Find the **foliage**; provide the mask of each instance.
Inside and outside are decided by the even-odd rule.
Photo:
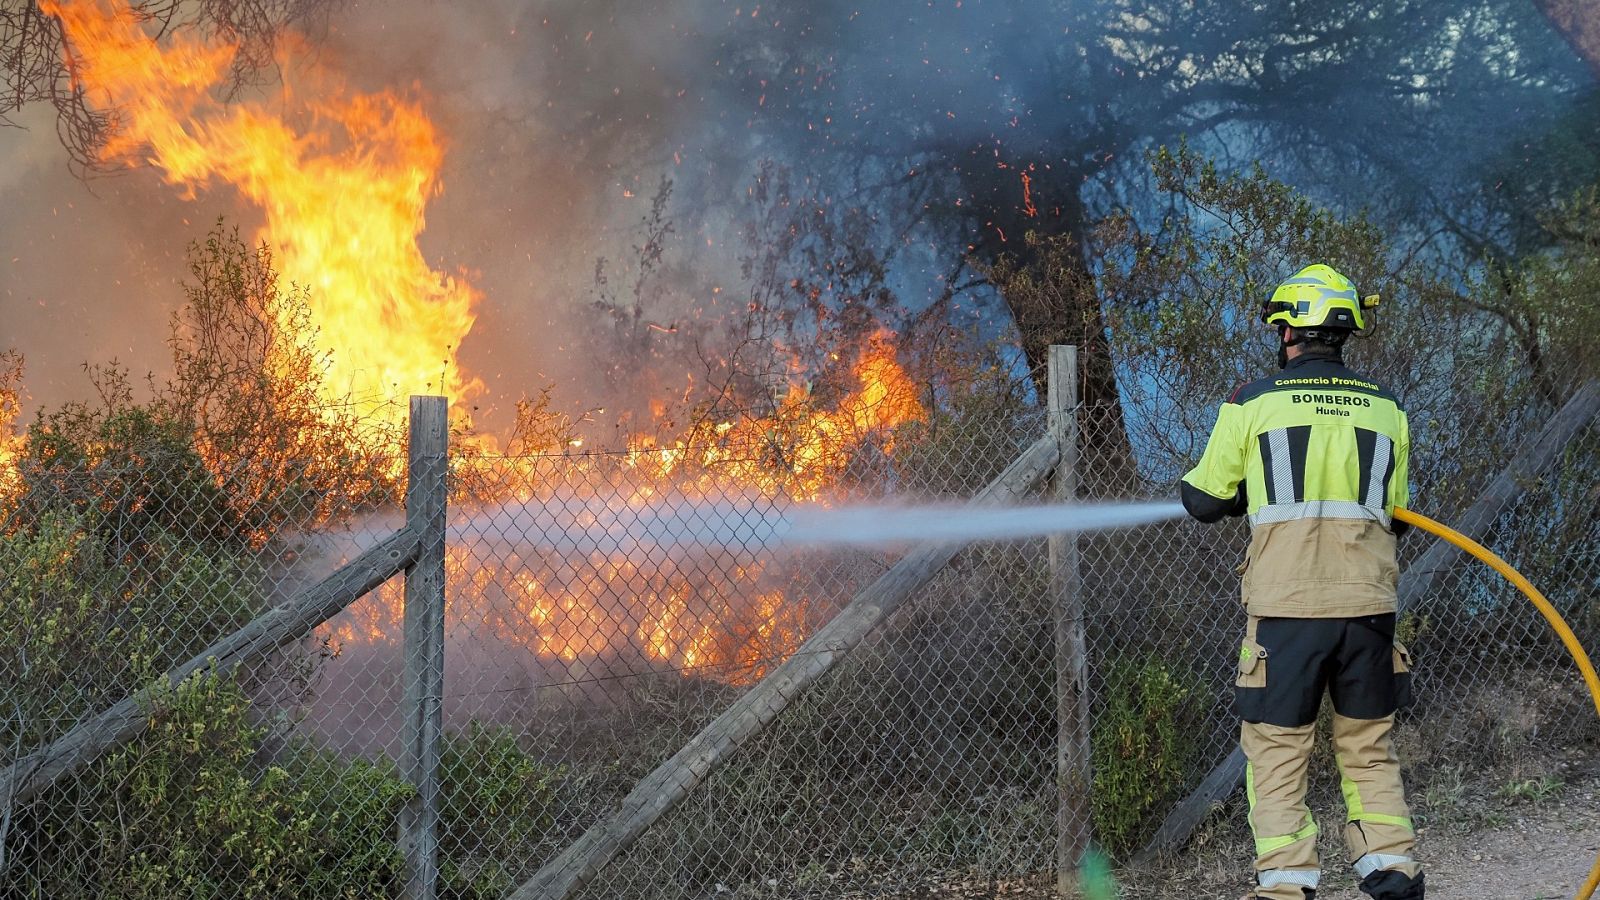
[[[440,860],[446,898],[499,898],[509,892],[533,851],[554,831],[572,776],[568,767],[546,765],[521,748],[512,730],[472,724],[465,732],[448,734],[444,739],[439,771],[441,789]],[[484,841],[485,833],[496,836],[493,842]]]
[[[95,524],[128,544],[163,528],[199,540],[257,547],[284,528],[320,525],[393,495],[389,441],[364,442],[363,423],[320,399],[323,361],[315,349],[304,290],[281,291],[266,248],[251,249],[220,223],[203,243],[191,244],[188,301],[172,319],[173,376],[163,383],[151,382],[152,399],[138,403],[127,372],[115,365],[87,367],[98,395],[94,402],[74,401],[41,413],[28,432],[17,468],[25,486],[19,522],[61,505],[102,516]]]
[[[157,393],[154,415],[192,429],[192,443],[225,492],[230,510],[255,532],[323,524],[384,495],[400,435],[376,433],[347,406],[330,403],[324,380],[329,354],[317,348],[317,334],[305,286],[282,287],[266,245],[250,246],[220,220],[203,242],[191,243],[188,256],[191,279],[184,285],[186,301],[172,318],[170,341],[174,375]]]
[[[19,822],[23,857],[15,862],[27,876],[31,893],[47,896],[165,898],[179,895],[203,898],[373,897],[387,892],[400,868],[391,822],[408,789],[387,762],[340,761],[309,748],[290,748],[269,759],[262,758],[268,729],[251,721],[247,693],[230,678],[201,673],[153,698],[150,729],[136,741],[113,751],[95,763],[90,777],[73,781],[57,802],[69,804],[77,815],[33,823],[31,811]]]
[[[1199,455],[1193,441],[1207,434],[1216,403],[1237,385],[1271,370],[1277,337],[1256,320],[1259,304],[1285,276],[1310,261],[1325,261],[1351,277],[1364,292],[1392,295],[1395,282],[1387,273],[1388,248],[1380,230],[1365,218],[1341,218],[1272,178],[1260,166],[1245,174],[1226,174],[1182,145],[1174,151],[1163,148],[1150,155],[1153,174],[1175,209],[1155,230],[1146,230],[1126,213],[1109,218],[1099,230],[1103,290],[1116,358],[1133,379],[1153,383],[1171,408],[1151,411],[1161,426],[1139,435],[1156,455],[1189,459]],[[1133,421],[1149,421],[1143,410],[1128,414]]]
[[[219,225],[206,242],[191,246],[188,302],[173,320],[174,375],[139,402],[126,372],[113,365],[89,369],[98,397],[41,412],[4,468],[13,482],[0,498],[0,658],[14,661],[0,690],[0,746],[14,759],[145,685],[259,614],[270,595],[264,569],[282,554],[261,552],[287,528],[320,525],[388,494],[383,458],[357,452],[357,422],[323,407],[318,395],[321,361],[312,348],[303,291],[280,291],[265,248],[251,249]],[[380,765],[332,759],[307,747],[286,747],[247,715],[247,698],[295,680],[304,656],[292,648],[277,664],[227,680],[194,681],[156,698],[150,734],[101,758],[86,774],[0,825],[0,846],[34,878],[38,895],[235,896],[370,895],[392,869],[392,777]],[[330,878],[329,853],[366,873],[358,879]],[[14,413],[13,378],[0,377],[0,412]]]
[[[285,741],[252,713],[249,694],[233,679],[202,672],[152,699],[149,730],[137,740],[106,755],[52,800],[76,811],[64,820],[41,808],[22,814],[9,837],[29,895],[163,899],[170,896],[276,898],[364,898],[394,894],[402,865],[393,824],[410,791],[390,760],[340,757],[301,740]],[[523,858],[482,857],[484,829],[497,835],[493,847],[546,851],[568,770],[544,765],[519,748],[509,732],[476,727],[445,737],[440,771],[442,896],[463,900],[501,897],[522,871]]]
[[[1542,419],[1584,376],[1582,336],[1595,326],[1596,241],[1585,223],[1594,210],[1592,192],[1553,209],[1547,218],[1554,248],[1510,267],[1401,249],[1374,221],[1360,214],[1340,215],[1275,179],[1260,167],[1232,175],[1182,145],[1150,154],[1152,172],[1171,212],[1156,226],[1141,225],[1132,215],[1112,215],[1097,232],[1101,285],[1114,353],[1125,378],[1148,387],[1126,413],[1143,466],[1154,480],[1170,483],[1199,452],[1217,404],[1234,386],[1272,371],[1277,338],[1257,320],[1258,305],[1287,274],[1312,261],[1325,261],[1351,276],[1362,292],[1383,297],[1367,331],[1352,341],[1345,352],[1353,367],[1377,378],[1403,399],[1415,433],[1413,476],[1426,486],[1469,483],[1497,469],[1515,434]],[[1470,447],[1461,443],[1461,433],[1484,427]]]
[[[127,379],[117,370],[96,370],[100,405],[72,402],[52,412],[42,413],[27,434],[23,454],[16,467],[26,488],[13,524],[34,521],[62,509],[106,539],[111,555],[132,563],[161,532],[184,535],[187,539],[210,544],[245,544],[248,539],[247,523],[237,515],[195,446],[193,424],[174,418],[158,405],[135,405]]]
[[[261,574],[248,556],[202,545],[160,526],[139,532],[138,551],[118,542],[119,530],[103,525],[108,516],[95,508],[74,513],[56,510],[0,537],[0,593],[7,599],[0,607],[0,656],[19,663],[0,692],[0,739],[6,746],[30,746],[51,738],[88,711],[114,702],[164,669],[198,652],[219,634],[243,624],[254,612]]]
[[[1159,657],[1113,659],[1108,665],[1101,710],[1092,736],[1094,825],[1096,838],[1112,854],[1119,855],[1135,849],[1149,817],[1162,809],[1187,784],[1194,751],[1189,725],[1191,699],[1206,696],[1193,676]]]
[[[1460,314],[1482,313],[1504,329],[1503,351],[1525,366],[1537,398],[1548,407],[1555,407],[1583,381],[1600,376],[1600,363],[1589,344],[1600,330],[1600,241],[1600,183],[1578,192],[1542,210],[1536,217],[1547,247],[1518,259],[1489,258],[1480,277],[1452,297]]]

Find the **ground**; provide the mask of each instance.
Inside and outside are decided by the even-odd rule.
[[[1600,849],[1600,765],[1592,758],[1564,763],[1558,771],[1535,775],[1513,770],[1462,778],[1439,772],[1412,800],[1420,825],[1419,856],[1426,866],[1429,897],[1507,900],[1550,900],[1575,897]],[[1144,871],[1127,873],[1120,897],[1126,900],[1161,900],[1168,898],[1236,900],[1248,886],[1247,836],[1230,823],[1219,822],[1198,834],[1197,845],[1181,857]],[[1356,888],[1354,874],[1333,862],[1343,860],[1336,822],[1322,815],[1322,850],[1326,866],[1319,900],[1357,900],[1365,897]]]
[[[1528,767],[1510,766],[1463,775],[1460,769],[1438,769],[1415,786],[1411,801],[1419,826],[1419,855],[1427,870],[1428,896],[1434,900],[1564,900],[1575,897],[1600,851],[1600,756],[1587,753]],[[1249,886],[1249,835],[1242,823],[1243,810],[1230,805],[1198,830],[1190,846],[1177,857],[1144,867],[1120,870],[1117,900],[1237,900]],[[1314,801],[1322,828],[1321,849],[1326,866],[1319,900],[1365,900],[1343,858],[1337,800],[1326,794]],[[1032,881],[1004,884],[975,880],[928,893],[899,895],[898,900],[1055,900],[1051,887]],[[1090,893],[1083,900],[1109,900],[1106,895]]]

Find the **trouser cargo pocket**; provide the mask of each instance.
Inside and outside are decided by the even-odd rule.
[[[1237,713],[1247,721],[1259,721],[1264,706],[1267,682],[1267,649],[1248,637],[1243,640],[1239,653],[1235,683],[1235,704]]]
[[[1414,698],[1412,683],[1412,660],[1410,652],[1401,642],[1394,641],[1392,651],[1396,708],[1404,708],[1412,705]]]
[[[1247,638],[1243,641],[1239,657],[1236,687],[1247,688],[1258,688],[1266,686],[1266,649],[1254,641]]]

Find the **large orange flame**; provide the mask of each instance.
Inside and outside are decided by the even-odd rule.
[[[891,333],[880,332],[868,339],[853,367],[855,385],[832,409],[820,408],[803,381],[793,382],[772,416],[718,423],[709,435],[692,435],[668,448],[658,447],[652,438],[639,437],[630,442],[630,463],[650,476],[647,481],[662,482],[670,476],[691,474],[685,467],[727,475],[731,470],[743,483],[769,494],[784,493],[795,499],[817,500],[835,480],[865,438],[876,433],[890,440],[892,430],[905,423],[923,419],[926,414],[915,385],[897,361]]]
[[[259,206],[266,221],[259,237],[276,249],[286,279],[308,288],[319,341],[332,360],[323,385],[329,403],[354,402],[356,415],[388,423],[396,440],[403,432],[405,394],[442,391],[460,411],[483,385],[455,367],[455,351],[472,326],[478,294],[467,283],[429,268],[418,248],[426,201],[438,191],[441,142],[417,101],[389,92],[358,94],[327,72],[311,70],[279,92],[273,103],[220,101],[236,48],[181,32],[154,41],[133,11],[114,0],[43,0],[42,7],[62,21],[73,52],[72,72],[90,103],[113,114],[104,159],[131,165],[148,162],[190,193],[221,182]],[[737,682],[756,678],[805,638],[811,601],[753,558],[729,559],[715,585],[699,573],[612,554],[574,560],[502,559],[486,567],[455,546],[448,559],[453,626],[467,631],[488,626],[504,642],[536,657],[574,664],[632,656]],[[665,447],[643,437],[630,442],[628,485],[604,484],[609,503],[639,507],[666,491],[690,495],[735,484],[770,497],[824,499],[864,441],[874,434],[887,452],[893,427],[925,416],[914,385],[895,360],[891,335],[879,334],[853,352],[855,382],[835,402],[821,404],[798,375],[771,415],[707,423]],[[323,632],[336,641],[379,645],[399,640],[400,596],[392,587]]]
[[[160,169],[167,180],[193,191],[216,180],[232,186],[265,212],[263,239],[279,251],[286,278],[307,288],[323,346],[332,351],[325,383],[329,403],[354,400],[357,412],[401,428],[407,394],[440,391],[459,403],[482,387],[455,366],[455,351],[472,326],[477,292],[462,280],[432,270],[417,247],[427,200],[437,192],[442,150],[433,126],[416,101],[388,92],[365,94],[350,91],[332,74],[314,71],[307,76],[317,99],[300,101],[302,90],[287,84],[273,105],[294,111],[287,115],[259,102],[221,103],[214,94],[225,84],[235,48],[179,32],[158,45],[126,6],[95,0],[44,0],[42,8],[62,21],[73,49],[73,75],[93,105],[112,112],[113,127],[103,157],[135,166],[142,158]]]

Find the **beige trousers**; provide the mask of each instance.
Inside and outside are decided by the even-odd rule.
[[[1304,799],[1316,725],[1289,727],[1246,722],[1241,726],[1241,746],[1247,758],[1246,785],[1256,852],[1257,896],[1274,900],[1303,900],[1307,889],[1316,889],[1320,876],[1316,824]],[[1414,858],[1413,827],[1392,742],[1393,715],[1368,721],[1333,715],[1333,741],[1347,813],[1345,836],[1350,862],[1360,878],[1379,870],[1395,870],[1414,878],[1421,870]]]

